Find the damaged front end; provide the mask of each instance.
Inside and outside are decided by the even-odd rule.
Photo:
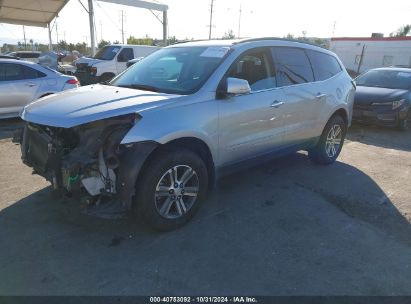
[[[137,177],[146,158],[158,145],[154,142],[137,143],[124,145],[120,144],[126,134],[141,117],[134,113],[93,122],[70,128],[60,128],[41,125],[28,122],[22,131],[15,137],[15,141],[21,143],[22,159],[25,164],[33,168],[33,172],[42,176],[51,182],[55,191],[67,196],[81,199],[87,203],[86,213],[105,218],[116,218],[124,216],[127,211],[131,209]]]

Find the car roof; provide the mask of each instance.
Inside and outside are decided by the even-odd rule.
[[[27,65],[37,65],[37,64],[30,61],[22,60],[19,59],[0,58],[0,63],[15,63]]]
[[[270,42],[284,42],[299,43],[303,45],[310,46],[314,46],[320,48],[322,48],[315,44],[308,42],[300,40],[290,39],[274,37],[263,37],[261,38],[247,38],[227,40],[204,40],[190,41],[178,43],[172,45],[169,47],[189,46],[187,47],[194,46],[218,46],[222,47],[227,46],[231,46],[254,42],[261,42],[265,41]]]
[[[383,67],[381,68],[370,69],[373,70],[383,70],[390,71],[407,72],[411,72],[411,68],[399,67]]]

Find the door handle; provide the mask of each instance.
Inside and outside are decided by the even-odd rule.
[[[317,99],[322,99],[320,98],[326,97],[326,94],[318,93],[316,96]]]
[[[283,105],[284,105],[284,102],[276,100],[269,106],[274,108],[278,108]]]
[[[36,84],[31,82],[24,84],[29,87],[33,87],[37,85]]]

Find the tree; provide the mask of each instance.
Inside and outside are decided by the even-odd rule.
[[[231,40],[231,39],[235,39],[235,35],[232,29],[229,29],[231,30],[226,31],[223,36],[222,39]]]
[[[135,38],[134,36],[130,36],[127,40],[127,44],[136,45],[148,45],[152,46],[153,44],[153,39],[149,37],[147,34],[145,38]]]
[[[68,45],[66,41],[64,40],[60,40],[58,43],[58,49],[61,50],[66,50],[68,49]]]
[[[109,45],[112,43],[109,41],[107,41],[103,39],[102,38],[98,44],[98,48],[100,49],[107,45]]]
[[[397,31],[390,34],[390,37],[400,37],[407,36],[411,34],[411,24],[406,24],[408,25],[401,26]]]
[[[170,45],[174,44],[178,42],[178,39],[174,36],[170,37],[168,39],[168,44]]]

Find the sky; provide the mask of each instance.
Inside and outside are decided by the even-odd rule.
[[[411,1],[407,0],[375,1],[365,0],[312,0],[308,1],[300,0],[272,1],[268,0],[214,0],[214,13],[212,31],[212,38],[221,38],[227,30],[232,30],[236,36],[245,37],[283,37],[290,33],[296,36],[302,36],[303,30],[308,37],[368,37],[374,32],[384,33],[386,37],[401,26],[411,22]],[[147,35],[153,38],[162,38],[162,25],[149,10],[96,1],[94,1],[97,40],[122,41],[120,16],[122,10],[125,16],[124,23],[125,36],[143,37]],[[169,36],[175,36],[179,39],[208,39],[209,30],[210,6],[211,0],[164,0],[160,2],[169,5]],[[90,45],[90,38],[88,16],[86,12],[79,2],[87,6],[87,0],[70,0],[60,13],[52,33],[53,43],[63,39],[70,43],[85,42]],[[0,28],[0,46],[4,43],[15,43],[23,40],[23,33],[22,26],[1,23]],[[36,42],[43,43],[48,43],[48,29],[36,27],[26,27],[26,40],[32,39]],[[240,6],[242,11],[240,20]]]

